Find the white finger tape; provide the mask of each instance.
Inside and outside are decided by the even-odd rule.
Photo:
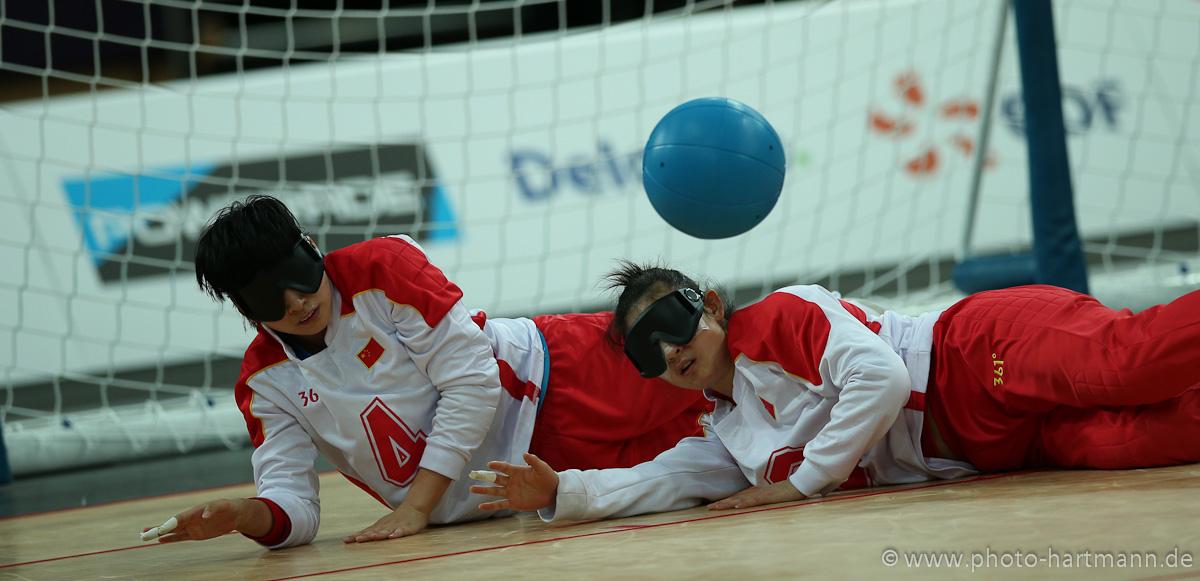
[[[161,525],[150,529],[141,533],[141,541],[148,541],[157,539],[161,535],[171,532],[176,528],[178,522],[176,517],[172,517]]]
[[[483,470],[474,470],[469,473],[469,478],[480,481],[487,482],[496,482],[497,477],[497,473],[493,471]]]

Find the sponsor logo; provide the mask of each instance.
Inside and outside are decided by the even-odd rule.
[[[975,140],[967,133],[975,127],[980,108],[974,99],[961,97],[946,100],[936,105],[937,118],[955,124],[948,132],[937,132],[935,137],[926,137],[926,143],[913,155],[903,162],[903,170],[912,177],[923,177],[935,175],[944,162],[947,149],[968,160],[974,154]],[[892,88],[900,104],[889,109],[876,108],[869,112],[869,127],[872,133],[894,139],[906,139],[916,136],[916,117],[926,114],[927,97],[920,79],[914,70],[900,73],[893,81]],[[996,162],[994,153],[988,152],[985,158],[985,167],[991,168]],[[936,133],[927,131],[923,135]]]
[[[376,236],[405,233],[424,243],[457,239],[457,225],[454,213],[421,144],[386,144],[359,148],[231,162],[226,164],[160,168],[140,174],[95,174],[67,179],[62,184],[89,252],[103,282],[108,283],[175,273],[193,258],[197,238],[216,211],[233,201],[255,193],[270,194],[282,199],[325,250],[332,250]]]
[[[531,201],[546,201],[563,192],[571,192],[588,196],[607,194],[641,186],[641,172],[642,150],[617,154],[610,144],[601,139],[593,153],[568,155],[564,163],[557,163],[550,153],[530,148],[513,150],[509,156],[514,179],[521,197]]]
[[[558,195],[566,193],[584,196],[622,195],[631,192],[642,193],[642,149],[617,153],[609,143],[602,140],[597,143],[594,152],[567,155],[564,162],[558,162],[550,153],[532,148],[514,149],[509,156],[513,178],[520,196],[525,199],[537,202],[547,201]],[[807,150],[796,148],[788,160],[789,168],[794,170],[812,164],[812,156]]]
[[[1120,85],[1114,80],[1106,79],[1098,81],[1090,88],[1067,86],[1062,87],[1062,104],[1065,130],[1072,135],[1084,134],[1097,127],[1103,127],[1112,132],[1119,131],[1118,119],[1123,103],[1123,97]],[[1005,124],[1013,134],[1024,138],[1025,131],[1024,116],[1024,103],[1020,93],[1015,93],[1003,97],[998,104]]]
[[[936,105],[935,114],[939,126],[920,132],[925,142],[903,161],[903,171],[913,177],[929,177],[935,175],[949,158],[970,159],[974,153],[975,142],[970,133],[976,132],[981,109],[975,98],[959,97],[946,100]],[[1117,81],[1104,78],[1089,88],[1067,85],[1062,87],[1064,124],[1067,132],[1072,135],[1084,134],[1100,126],[1114,132],[1119,130],[1119,118],[1123,101],[1121,87]],[[917,136],[917,119],[929,113],[926,92],[918,75],[913,70],[896,75],[891,85],[897,102],[889,107],[875,107],[868,113],[869,131],[877,136],[898,140],[906,140]],[[1024,104],[1019,91],[998,97],[999,121],[1015,135],[1024,138]],[[994,167],[997,162],[996,154],[990,150],[985,156],[985,170]]]

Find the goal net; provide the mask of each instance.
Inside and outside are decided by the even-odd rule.
[[[813,282],[890,307],[915,310],[940,306],[957,296],[949,280],[965,225],[976,149],[985,147],[973,247],[982,252],[1018,251],[1031,243],[1024,130],[1012,27],[1003,45],[989,143],[979,143],[1001,0],[686,1],[526,0],[401,2],[382,0],[210,2],[102,0],[82,6],[57,2],[0,4],[0,391],[0,421],[15,475],[248,442],[231,395],[241,354],[253,333],[230,306],[214,304],[196,288],[191,260],[197,235],[217,208],[252,193],[280,196],[327,251],[382,234],[409,233],[465,292],[466,305],[500,316],[603,309],[610,302],[598,283],[615,259],[658,260],[726,286],[743,303],[785,284]],[[1054,5],[1077,212],[1096,292],[1133,307],[1197,286],[1200,216],[1200,2],[1057,0]],[[787,178],[779,203],[767,219],[746,235],[704,242],[671,230],[655,213],[641,189],[640,151],[656,121],[677,104],[701,96],[729,96],[760,110],[779,132],[787,150]]]

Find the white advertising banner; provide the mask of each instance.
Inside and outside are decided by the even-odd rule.
[[[616,258],[658,259],[732,287],[953,255],[960,238],[998,3],[933,0],[792,3],[643,21],[594,31],[258,71],[133,90],[116,90],[0,106],[0,368],[16,384],[55,375],[196,359],[213,352],[237,355],[250,332],[230,306],[223,310],[198,291],[189,264],[197,234],[217,208],[251,193],[279,194],[328,249],[394,231],[414,233],[437,264],[464,289],[468,305],[508,316],[603,305],[600,280]],[[1080,223],[1085,234],[1153,230],[1168,220],[1200,220],[1197,75],[1199,2],[1150,2],[1116,9],[1117,0],[1057,2],[1062,81]],[[700,241],[673,231],[655,214],[640,187],[640,150],[656,121],[676,104],[701,96],[725,96],[746,102],[770,119],[788,147],[788,173],[779,205],[757,229],[729,240]],[[983,249],[1028,244],[1027,180],[1015,48],[1007,43],[975,241]]]

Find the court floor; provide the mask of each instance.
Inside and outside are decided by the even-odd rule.
[[[346,579],[536,579],[593,578],[654,579],[863,578],[881,576],[916,578],[1031,578],[1200,579],[1200,464],[1152,470],[1020,473],[837,494],[825,498],[726,512],[710,512],[703,508],[605,521],[550,526],[528,515],[433,529],[406,539],[347,546],[339,538],[374,521],[385,509],[335,473],[322,474],[322,526],[313,545],[269,552],[235,534],[204,542],[168,544],[140,543],[137,533],[182,509],[209,498],[253,495],[253,486],[243,485],[0,519],[0,579],[287,579],[316,577]]]

